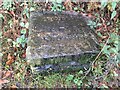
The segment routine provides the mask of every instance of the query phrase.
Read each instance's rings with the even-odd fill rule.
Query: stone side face
[[[28,42],[27,55],[27,59],[31,60],[36,59],[44,58],[48,58],[62,56],[76,55],[86,53],[95,53],[97,50],[97,46],[95,40],[94,42],[95,36],[95,34],[91,32],[90,28],[87,26],[87,22],[85,18],[83,16],[79,15],[76,13],[64,13],[44,12],[32,12],[31,15],[30,22],[30,26],[29,33],[30,31]]]
[[[0,16],[0,80],[2,77],[2,45],[1,47],[2,41],[2,18]],[[0,84],[0,90],[2,88],[2,84]]]

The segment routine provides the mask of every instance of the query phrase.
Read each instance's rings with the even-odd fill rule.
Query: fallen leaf
[[[6,71],[4,74],[2,79],[5,79],[12,75],[12,71]]]
[[[13,58],[12,60],[8,60],[6,63],[7,65],[11,65],[14,61]]]
[[[23,53],[22,56],[24,58],[26,58],[26,53]]]
[[[19,88],[15,85],[13,85],[9,88]]]
[[[14,59],[14,56],[13,56],[9,53],[7,57],[8,62],[7,60],[6,64],[9,65],[11,65],[14,61],[15,57]]]
[[[10,55],[10,52],[7,57],[7,60],[10,60],[14,58]]]
[[[102,36],[102,39],[107,39],[109,37],[107,36]]]
[[[0,79],[0,85],[3,84],[10,82],[8,80],[4,80]]]

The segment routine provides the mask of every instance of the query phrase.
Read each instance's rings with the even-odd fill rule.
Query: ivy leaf
[[[102,37],[103,35],[99,32],[98,31],[98,36]]]
[[[0,53],[0,57],[4,56],[2,55],[4,54]]]
[[[107,3],[107,2],[102,0],[101,2],[101,6],[102,8],[106,7]]]
[[[116,2],[112,2],[112,9],[115,10],[117,3]]]
[[[74,75],[70,75],[67,77],[67,81],[68,79],[69,81],[73,79],[74,77]]]
[[[2,32],[0,32],[0,39],[2,36]]]
[[[74,10],[78,10],[78,7],[75,7]]]
[[[4,18],[5,17],[1,14],[0,13],[0,18]]]
[[[30,16],[29,13],[26,13],[27,18],[31,17]]]
[[[52,0],[52,2],[61,3],[62,3],[62,0]]]
[[[26,34],[26,30],[24,29],[22,29],[21,32],[21,34]]]
[[[115,11],[113,11],[111,15],[111,19],[112,19],[116,16],[117,12]]]
[[[102,24],[101,23],[97,23],[97,26],[102,26]]]
[[[83,71],[81,70],[80,69],[79,74],[83,74]]]
[[[19,47],[19,44],[17,42],[13,41],[13,47]]]
[[[17,43],[19,43],[21,42],[21,38],[17,38],[16,42],[17,40]]]
[[[120,59],[120,53],[118,53],[117,58],[119,61]]]
[[[29,23],[27,22],[25,25],[26,29],[27,28],[29,27]]]
[[[23,48],[25,47],[25,43],[23,43],[21,44]]]
[[[13,21],[11,20],[9,20],[8,23],[10,27],[11,29],[12,27]]]
[[[34,11],[35,10],[32,6],[30,9],[30,11]]]
[[[72,81],[76,84],[77,84],[79,80],[76,78]]]
[[[23,15],[28,13],[29,9],[27,8],[25,8],[22,13]]]
[[[107,85],[103,84],[102,84],[101,88],[109,88]]]
[[[110,53],[108,49],[111,47],[108,45],[106,47],[105,45],[103,52],[104,54],[108,54],[109,56]]]
[[[20,22],[20,26],[23,27],[25,27],[25,24],[22,22]]]
[[[57,0],[57,3],[62,3],[62,0]]]
[[[117,54],[118,53],[118,49],[116,48],[112,48],[111,47],[110,52],[113,53]]]

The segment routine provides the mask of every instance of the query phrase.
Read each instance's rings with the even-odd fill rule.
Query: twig
[[[90,67],[85,75],[81,80],[84,80],[85,78],[90,72],[92,68],[92,67],[97,60],[104,49],[108,42],[110,37],[110,34],[106,42],[103,47],[99,53],[96,57],[94,61],[92,62],[91,67]]]

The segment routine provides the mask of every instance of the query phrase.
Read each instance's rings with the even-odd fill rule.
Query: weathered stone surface
[[[46,58],[60,56],[70,55],[74,55],[82,53],[89,53],[94,52],[97,50],[95,41],[93,39],[91,36],[95,35],[94,34],[93,32],[92,34],[90,28],[86,25],[86,21],[85,20],[82,16],[77,16],[79,15],[60,13],[61,14],[55,13],[44,13],[36,12],[31,15],[30,32],[28,46],[30,56],[28,57],[29,59]]]
[[[66,56],[82,54],[87,53],[96,53],[97,51],[96,37],[94,32],[87,26],[87,21],[88,19],[76,13],[64,12],[60,13],[48,12],[41,12],[37,11],[31,13],[30,22],[30,32],[28,41],[27,56],[28,61],[32,62],[33,61],[37,60],[38,62],[36,63],[40,63],[43,62],[39,59],[44,58],[49,58],[53,57]]]

